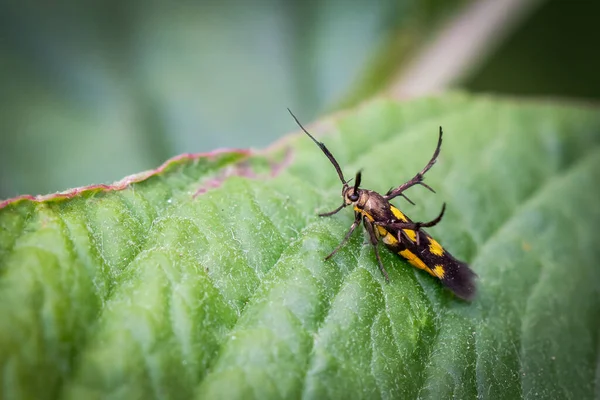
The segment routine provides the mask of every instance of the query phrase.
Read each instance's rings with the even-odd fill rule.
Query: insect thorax
[[[375,221],[388,221],[393,219],[393,215],[390,210],[390,203],[382,196],[378,193],[370,190],[366,190],[362,189],[360,195],[359,200],[355,203],[355,208],[362,212],[370,215]]]

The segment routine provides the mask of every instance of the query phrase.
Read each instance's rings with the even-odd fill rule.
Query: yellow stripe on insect
[[[386,232],[386,235],[382,237],[383,242],[387,245],[393,245],[398,243],[398,241],[396,237],[388,232]]]
[[[400,210],[393,206],[390,206],[391,210],[395,218],[396,218],[400,221],[404,222],[408,222],[408,220],[406,217]]]
[[[376,226],[378,232],[380,237],[384,237],[388,235],[389,234],[385,228],[381,226]]]
[[[435,276],[431,269],[427,267],[427,265],[411,251],[407,249],[403,250],[398,253],[403,257],[412,265],[417,268],[422,269],[426,271],[432,275]]]
[[[428,238],[429,240],[429,251],[433,254],[438,256],[442,256],[444,254],[444,250],[442,246],[435,240],[432,238]]]
[[[407,229],[403,229],[403,231],[406,235],[413,243],[416,242],[416,232],[413,230]]]
[[[445,271],[442,265],[436,264],[433,270],[433,271],[435,275],[436,276],[440,279],[443,279],[445,274]]]
[[[357,208],[359,207],[354,206],[354,211],[358,212],[359,213],[364,216],[366,216],[369,221],[373,222],[374,220],[374,218],[368,213],[363,209]]]

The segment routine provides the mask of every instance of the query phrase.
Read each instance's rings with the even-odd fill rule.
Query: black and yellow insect
[[[445,202],[438,217],[428,222],[414,222],[389,202],[400,195],[413,204],[402,192],[415,185],[421,185],[433,192],[435,191],[423,182],[424,175],[435,163],[440,151],[442,142],[442,130],[440,126],[438,143],[432,158],[426,166],[410,180],[400,186],[391,189],[383,196],[376,192],[360,188],[361,180],[361,171],[357,172],[353,187],[344,177],[339,164],[324,144],[318,141],[305,129],[292,112],[287,109],[300,127],[320,148],[334,166],[343,185],[342,190],[343,204],[331,212],[319,214],[319,216],[332,216],[347,206],[352,206],[355,213],[355,220],[341,242],[325,259],[331,258],[348,240],[358,226],[363,223],[373,247],[380,271],[389,283],[389,278],[379,255],[378,246],[380,239],[392,251],[404,258],[413,266],[426,271],[461,298],[471,300],[475,294],[475,281],[476,275],[467,264],[456,259],[421,228],[434,226],[441,221],[445,210]]]

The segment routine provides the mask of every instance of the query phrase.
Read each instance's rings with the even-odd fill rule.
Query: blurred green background
[[[356,104],[392,85],[408,63],[424,51],[443,34],[443,29],[473,8],[475,1],[413,0],[378,0],[288,1],[282,0],[185,2],[92,0],[47,3],[42,1],[4,2],[0,16],[0,198],[58,191],[77,186],[114,181],[130,174],[155,167],[170,157],[183,152],[201,152],[223,147],[262,148],[296,128],[285,109],[290,106],[306,124],[327,112]],[[596,99],[600,95],[598,44],[594,18],[600,13],[599,1],[533,0],[529,11],[454,82],[452,86],[474,91],[526,95]]]

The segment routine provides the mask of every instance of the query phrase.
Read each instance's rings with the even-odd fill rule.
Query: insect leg
[[[419,236],[419,231],[421,228],[430,227],[437,225],[441,220],[445,212],[446,204],[444,203],[441,211],[439,215],[434,219],[430,221],[426,222],[394,222],[390,223],[380,222],[374,222],[374,224],[382,226],[388,230],[396,230],[399,232],[398,236],[401,234],[407,235],[406,234],[403,229],[413,230],[416,235],[416,244],[419,245],[420,243]],[[398,241],[402,238],[398,237]]]
[[[402,194],[398,194],[407,200],[410,204],[414,205],[416,204],[405,195],[406,194],[400,193]],[[387,196],[394,191],[394,187],[390,188],[384,197]]]
[[[368,233],[375,253],[379,268],[381,272],[384,276],[385,280],[389,283],[389,277],[382,263],[378,249],[379,240],[374,230],[373,225],[365,216],[363,222],[366,229]]]
[[[346,206],[346,205],[344,202],[343,204],[334,210],[330,212],[328,212],[317,214],[322,217],[329,216],[333,215],[340,211],[340,210]]]
[[[357,228],[361,221],[360,214],[356,212],[355,220],[348,231],[343,239],[340,243],[329,255],[325,257],[325,260],[327,260],[333,256],[348,240],[356,228]]]
[[[386,200],[390,200],[402,194],[402,192],[415,185],[419,184],[423,186],[431,191],[435,193],[435,191],[429,186],[423,182],[423,178],[425,173],[434,165],[438,156],[440,152],[442,142],[442,138],[443,132],[441,126],[439,132],[439,137],[437,146],[431,159],[425,167],[410,180],[396,188],[389,191],[384,197]]]

